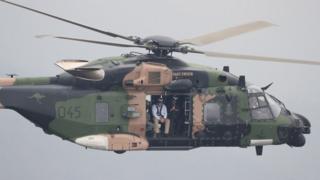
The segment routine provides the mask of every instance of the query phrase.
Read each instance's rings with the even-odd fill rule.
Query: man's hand
[[[161,117],[161,120],[160,118],[159,122],[164,123],[165,123],[165,118]]]

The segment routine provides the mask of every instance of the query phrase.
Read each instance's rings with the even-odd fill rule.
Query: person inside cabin
[[[157,103],[152,105],[152,112],[154,123],[154,133],[155,137],[160,137],[160,128],[159,123],[164,124],[165,127],[164,134],[167,137],[169,135],[170,123],[170,119],[167,118],[168,114],[166,105],[163,102],[163,98],[161,97],[159,97],[157,101]]]
[[[183,127],[181,123],[180,124],[181,118],[179,118],[180,114],[180,106],[178,104],[178,98],[177,96],[173,96],[172,99],[170,107],[169,105],[170,110],[169,111],[169,119],[172,120],[171,125],[172,136],[173,135],[178,135],[180,132],[181,127]]]

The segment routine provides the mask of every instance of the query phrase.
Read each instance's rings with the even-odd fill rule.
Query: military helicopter
[[[300,147],[305,145],[305,139],[304,134],[309,134],[311,125],[307,118],[297,113],[292,112],[279,100],[265,91],[272,85],[260,88],[246,81],[245,76],[236,76],[229,72],[229,66],[224,66],[222,71],[213,68],[191,65],[173,56],[173,53],[195,53],[213,57],[252,60],[272,62],[320,65],[320,62],[226,53],[201,51],[193,47],[205,45],[243,34],[272,26],[274,24],[264,21],[257,21],[188,39],[178,40],[163,36],[152,36],[144,38],[136,36],[127,36],[94,28],[8,1],[0,0],[1,2],[21,8],[112,37],[128,41],[133,44],[107,42],[59,36],[50,36],[60,39],[127,48],[139,48],[146,49],[148,53],[132,53],[90,61],[84,60],[61,60],[55,64],[66,72],[55,76],[47,77],[19,78],[12,74],[8,77],[0,79],[0,108],[15,110],[48,134],[53,134],[61,138],[88,148],[111,151],[118,153],[141,150],[186,150],[202,147],[224,146],[229,147],[255,147],[257,155],[262,155],[263,146],[286,144],[293,147]],[[165,115],[161,114],[163,109],[154,113],[154,107],[159,104],[166,107]],[[158,114],[160,121],[154,121]]]

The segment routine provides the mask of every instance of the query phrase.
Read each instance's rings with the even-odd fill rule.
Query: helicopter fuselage
[[[3,108],[15,110],[36,125],[40,127],[48,134],[53,134],[70,141],[89,148],[113,151],[120,153],[125,151],[140,150],[184,150],[207,146],[232,146],[243,147],[256,146],[257,154],[261,155],[263,145],[271,145],[286,144],[299,147],[305,144],[304,134],[310,133],[310,123],[305,117],[291,112],[278,100],[259,88],[246,82],[243,76],[239,78],[228,72],[229,67],[222,71],[212,68],[189,65],[181,60],[169,56],[165,57],[158,57],[151,55],[134,55],[130,54],[119,57],[101,59],[79,65],[75,65],[81,61],[62,61],[69,66],[59,63],[66,72],[54,77],[17,78],[13,77],[1,78],[0,103]],[[171,122],[169,136],[155,137],[151,108],[160,96],[164,99],[164,103],[168,108],[169,118]],[[177,99],[178,113],[169,112],[172,105],[173,98]]]

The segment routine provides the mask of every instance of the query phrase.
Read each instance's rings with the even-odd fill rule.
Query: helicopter
[[[127,151],[162,150],[189,150],[200,147],[254,147],[258,156],[262,155],[264,146],[286,144],[292,147],[303,147],[306,142],[304,134],[311,134],[311,124],[307,118],[300,114],[292,112],[278,99],[265,91],[273,84],[263,87],[259,87],[246,81],[246,76],[237,76],[231,73],[229,66],[224,66],[222,70],[196,65],[189,64],[173,56],[174,53],[188,54],[192,53],[204,55],[210,57],[314,65],[320,65],[320,62],[303,60],[205,51],[194,48],[273,26],[270,22],[262,21],[256,21],[187,39],[179,40],[164,36],[151,36],[147,37],[129,36],[102,30],[56,16],[5,0],[0,0],[0,2],[17,7],[111,37],[128,41],[132,44],[92,40],[61,36],[41,35],[36,37],[41,38],[49,37],[59,39],[126,48],[138,48],[145,49],[149,53],[141,53],[133,52],[116,57],[108,57],[91,61],[76,59],[61,60],[55,63],[65,72],[51,77],[43,77],[21,78],[12,73],[7,77],[0,78],[0,108],[14,110],[39,127],[47,134],[52,134],[87,148],[110,151],[121,154]]]

